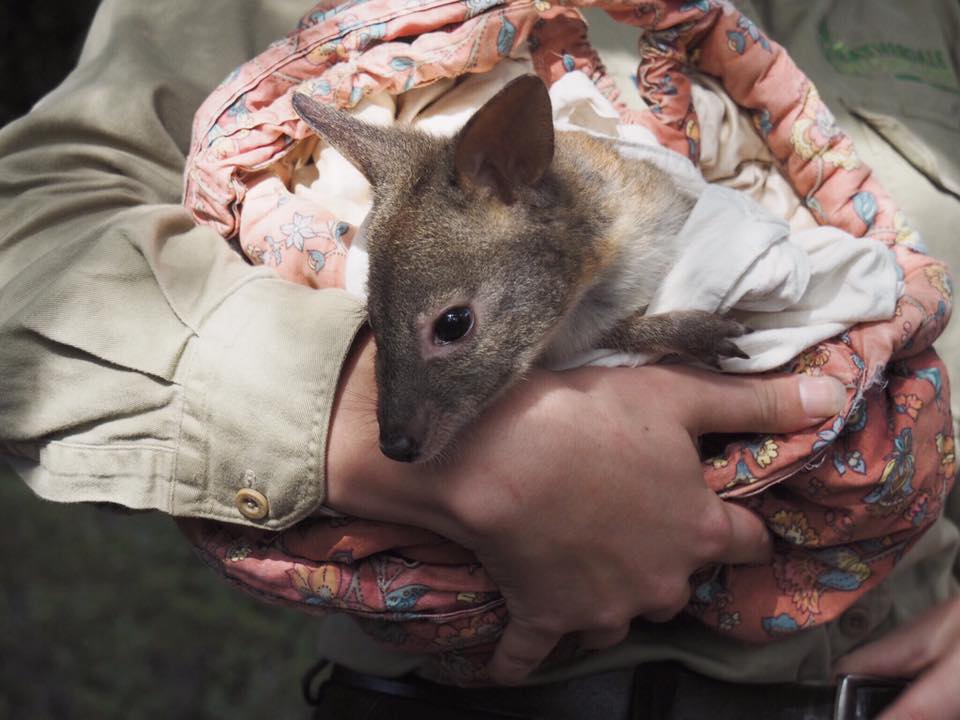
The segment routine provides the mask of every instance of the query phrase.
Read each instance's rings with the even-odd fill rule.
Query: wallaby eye
[[[470,307],[452,307],[444,311],[437,319],[434,324],[434,343],[439,344],[447,344],[463,338],[471,329],[474,323],[474,317]]]

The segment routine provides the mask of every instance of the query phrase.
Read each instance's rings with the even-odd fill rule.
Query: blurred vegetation
[[[309,718],[310,710],[300,697],[300,676],[317,658],[311,630],[317,619],[253,600],[218,577],[199,560],[168,517],[153,513],[121,514],[89,506],[54,504],[37,499],[9,469],[0,464],[0,504],[4,509],[0,562],[0,720],[207,718]]]

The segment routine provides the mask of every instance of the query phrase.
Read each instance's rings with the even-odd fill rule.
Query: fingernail
[[[799,388],[800,400],[805,413],[812,418],[826,418],[838,414],[844,407],[847,397],[846,390],[839,380],[828,376],[817,377],[801,376]]]

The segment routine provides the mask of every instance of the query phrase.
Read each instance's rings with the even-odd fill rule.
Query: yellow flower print
[[[334,55],[340,60],[345,59],[350,53],[343,43],[339,42],[330,42],[319,46],[310,51],[306,57],[308,62],[315,65],[321,65],[327,62]]]
[[[809,478],[808,483],[809,493],[811,497],[815,498],[828,491],[823,481],[819,478],[814,476]]]
[[[543,0],[535,0],[534,5],[535,10],[540,13],[545,12],[551,8],[551,4]]]
[[[210,146],[207,152],[217,159],[222,160],[234,154],[237,150],[236,138],[240,136],[243,131],[232,137],[221,137],[216,139]]]
[[[335,566],[325,565],[312,570],[301,564],[286,572],[294,588],[311,604],[329,604],[336,603],[341,585],[342,575],[340,569]]]
[[[847,549],[839,551],[833,562],[834,567],[855,577],[861,584],[867,580],[871,575],[870,566],[863,562],[860,556]]]
[[[821,157],[824,161],[847,170],[857,169],[862,163],[850,143],[832,147],[830,141],[838,132],[831,116],[822,102],[816,89],[811,83],[807,89],[801,112],[791,128],[791,143],[798,156],[804,160],[810,160],[815,157]]]
[[[816,346],[801,354],[794,363],[793,372],[798,373],[803,373],[809,375],[819,375],[819,369],[829,361],[830,355],[830,351],[826,348],[822,346]]]
[[[712,457],[705,462],[711,464],[714,469],[720,469],[724,468],[728,466],[728,460],[724,457]]]
[[[249,257],[253,264],[263,264],[263,257],[265,253],[264,249],[258,246],[252,244],[248,244],[245,249],[246,255]]]
[[[945,474],[949,477],[954,476],[955,456],[955,446],[953,436],[938,433],[936,437],[936,445],[940,458],[940,463]]]
[[[249,557],[252,552],[251,548],[245,541],[241,541],[230,546],[226,551],[225,558],[231,562],[239,562]]]
[[[796,607],[803,612],[811,615],[820,614],[820,607],[819,603],[823,590],[819,587],[817,579],[822,569],[821,565],[811,558],[806,556],[798,556],[784,557],[780,556],[774,559],[774,574],[779,588],[785,593],[789,593],[791,599]]]
[[[895,244],[915,245],[920,243],[920,236],[910,225],[901,211],[897,211],[894,216],[894,228],[897,233],[895,240]]]
[[[919,415],[919,411],[923,408],[924,404],[922,400],[916,395],[912,393],[907,394],[901,393],[894,396],[894,403],[896,411],[907,415],[916,421]]]
[[[718,626],[720,630],[727,631],[733,631],[741,622],[740,612],[728,613],[724,612],[719,615]]]
[[[755,451],[754,455],[757,463],[761,468],[765,468],[772,464],[778,455],[778,446],[772,438],[767,438],[759,448]]]
[[[768,523],[770,530],[787,541],[795,545],[812,546],[819,545],[820,538],[817,532],[811,527],[805,514],[801,512],[792,512],[784,510],[780,510],[771,517]]]
[[[504,621],[494,612],[490,611],[478,616],[471,617],[466,624],[448,623],[440,626],[434,641],[442,646],[455,646],[469,644],[475,644],[479,641],[490,641],[495,639],[504,626]]]
[[[818,588],[812,588],[799,589],[792,594],[791,598],[795,606],[802,612],[813,614],[820,614],[820,609],[819,602],[823,592]]]
[[[938,266],[928,267],[923,270],[926,276],[930,285],[940,292],[946,299],[952,299],[952,284],[946,272],[943,267]]]

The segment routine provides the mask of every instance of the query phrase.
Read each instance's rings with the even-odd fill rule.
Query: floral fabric
[[[304,17],[297,30],[231,74],[197,112],[183,200],[198,222],[214,226],[226,239],[240,235],[250,261],[274,265],[282,277],[314,287],[339,287],[343,281],[342,258],[356,228],[342,218],[316,213],[285,191],[285,183],[311,148],[310,132],[289,104],[294,91],[306,92],[321,101],[349,108],[374,91],[400,92],[466,73],[484,72],[526,43],[535,69],[548,84],[573,69],[584,71],[619,109],[623,122],[644,124],[667,146],[697,161],[701,134],[691,96],[691,71],[713,75],[752,121],[787,179],[816,220],[893,247],[906,288],[891,321],[860,325],[803,353],[785,368],[795,373],[836,376],[850,389],[845,411],[817,428],[784,436],[746,437],[727,445],[703,464],[706,481],[721,496],[746,505],[763,517],[777,541],[774,561],[763,567],[718,566],[693,579],[694,595],[687,611],[717,631],[750,642],[766,642],[832,620],[882,580],[940,512],[955,472],[948,378],[931,344],[949,319],[953,289],[943,264],[923,254],[920,240],[835,123],[810,82],[779,46],[730,5],[717,0],[583,1],[554,6],[544,0],[423,0],[411,3],[351,0],[335,7],[318,6]],[[353,518],[314,518],[278,534],[198,520],[181,520],[181,526],[213,568],[255,595],[311,612],[351,612],[379,640],[411,651],[433,654],[446,677],[457,682],[483,681],[483,663],[507,619],[503,600],[472,554],[429,532]],[[586,26],[574,6],[597,5],[642,31],[637,79],[650,112],[627,110],[586,38]],[[248,192],[267,173],[279,178],[272,186],[277,235],[243,232],[239,215]]]

